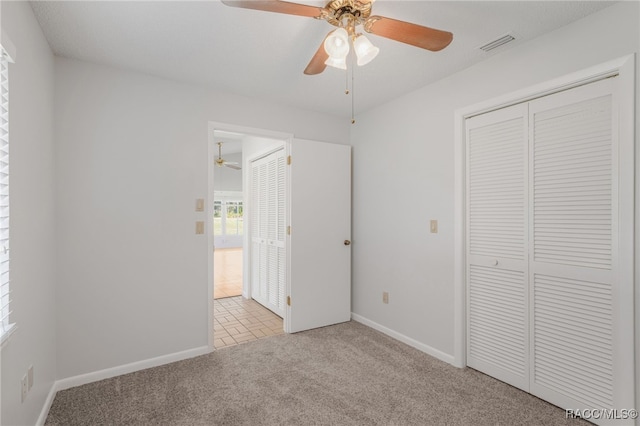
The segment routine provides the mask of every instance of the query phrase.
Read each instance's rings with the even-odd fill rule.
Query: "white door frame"
[[[460,109],[455,111],[454,163],[454,188],[455,192],[454,209],[454,365],[458,367],[466,367],[466,272],[465,245],[466,237],[465,220],[466,210],[465,171],[466,167],[465,150],[465,120],[470,117],[565,90],[609,77],[617,75],[619,87],[618,96],[620,111],[619,123],[620,159],[621,172],[619,185],[620,213],[619,221],[621,226],[619,251],[620,255],[620,281],[634,283],[623,296],[629,299],[635,298],[636,311],[633,336],[635,341],[636,362],[635,369],[636,408],[640,407],[640,362],[636,354],[640,354],[640,284],[634,280],[634,268],[640,268],[640,251],[635,252],[634,238],[640,241],[640,227],[636,227],[634,223],[640,223],[640,173],[634,173],[636,161],[640,165],[640,150],[635,151],[635,75],[635,53],[527,88]],[[630,312],[624,312],[625,317],[634,318],[633,308]]]
[[[213,254],[214,250],[213,221],[214,181],[214,159],[217,153],[217,147],[214,140],[214,132],[215,130],[239,133],[265,138],[281,140],[285,142],[285,155],[289,154],[291,143],[293,139],[293,134],[224,123],[211,121],[208,123],[207,158],[208,169],[206,211],[205,232],[208,240],[207,251],[208,273],[207,272],[208,322],[207,326],[208,332],[208,344],[210,352],[214,350],[213,321],[213,297],[214,275]],[[246,213],[248,205],[247,200],[248,194],[245,187],[246,179],[243,179],[243,185],[244,199],[243,203]],[[247,232],[243,233],[243,256],[246,256],[244,248],[248,247],[250,243]],[[243,258],[243,277],[249,277],[249,263]],[[245,159],[243,159],[243,175],[248,172],[245,166]],[[242,295],[246,297],[251,295],[251,291],[249,287],[247,294]]]

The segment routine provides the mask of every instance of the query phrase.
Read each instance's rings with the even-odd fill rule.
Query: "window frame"
[[[9,214],[10,210],[9,203],[9,64],[14,62],[12,58],[15,54],[15,49],[3,32],[0,46],[0,347],[4,346],[17,327],[15,322],[11,322],[10,256],[9,237]]]

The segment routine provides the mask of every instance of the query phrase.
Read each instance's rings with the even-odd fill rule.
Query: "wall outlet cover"
[[[33,365],[30,365],[28,369],[27,376],[28,386],[28,390],[32,390],[31,389],[33,386],[34,382],[34,378]]]
[[[26,374],[22,377],[21,382],[21,402],[23,402],[26,400],[28,389],[28,381],[27,374]]]

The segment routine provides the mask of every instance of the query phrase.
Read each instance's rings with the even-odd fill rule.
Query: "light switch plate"
[[[202,221],[196,221],[196,234],[204,234],[204,222]]]
[[[430,232],[433,233],[438,233],[438,221],[436,220],[431,220],[430,223]]]
[[[199,198],[197,199],[196,200],[196,204],[195,211],[198,212],[203,212],[204,210],[204,200],[203,198]]]

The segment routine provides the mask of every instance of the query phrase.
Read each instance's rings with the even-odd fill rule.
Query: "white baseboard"
[[[63,390],[129,373],[170,363],[206,354],[212,351],[207,345],[201,347],[118,366],[58,380],[53,384],[43,407],[40,415],[36,424],[38,426],[44,425],[45,421],[57,392]],[[447,363],[454,365],[454,357],[388,328],[357,314],[353,313],[351,315],[352,319],[370,327]]]
[[[174,362],[206,354],[212,351],[207,345],[200,347],[175,353],[152,358],[123,365],[93,372],[58,380],[54,382],[46,399],[35,426],[42,426],[45,422],[57,392],[63,390],[121,375]]]
[[[212,351],[207,345],[201,347],[136,362],[67,378],[54,381],[37,421],[36,426],[42,426],[45,422],[54,399],[57,392],[63,390],[121,375],[174,362],[206,354]]]
[[[368,326],[389,336],[404,343],[430,355],[438,359],[453,365],[455,366],[455,356],[443,352],[393,330],[381,325],[358,314],[352,313],[351,316],[353,320]]]
[[[57,382],[54,382],[51,387],[36,423],[36,426],[43,426],[45,423],[48,414],[51,407],[57,391]]]
[[[208,346],[200,347],[175,353],[135,362],[119,366],[79,375],[63,379],[56,381],[57,391],[63,390],[121,375],[186,359],[212,352]]]

